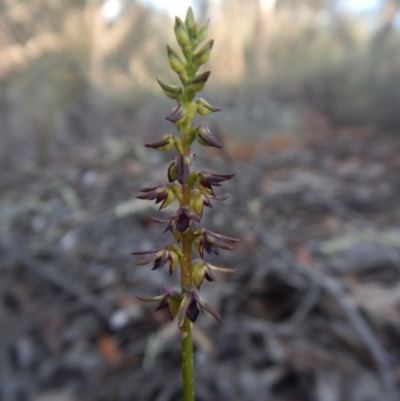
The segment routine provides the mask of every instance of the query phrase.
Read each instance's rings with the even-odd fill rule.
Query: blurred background
[[[202,286],[202,296],[222,313],[222,325],[200,315],[195,331],[197,401],[396,401],[400,399],[400,11],[400,0],[200,0],[196,1],[82,0],[0,0],[0,401],[181,401],[180,333],[163,312],[153,313],[154,305],[139,303],[132,294],[151,295],[159,293],[161,283],[176,287],[178,275],[135,266],[131,251],[159,247],[171,240],[161,226],[151,223],[149,217],[162,214],[148,202],[135,199],[139,188],[163,183],[173,152],[159,153],[142,147],[174,128],[165,119],[175,103],[164,97],[154,77],[178,84],[177,76],[169,69],[165,45],[175,46],[173,16],[183,17],[191,4],[199,21],[211,18],[209,37],[216,39],[211,58],[205,67],[213,72],[201,96],[223,111],[201,119],[224,146],[219,152],[197,147],[194,168],[237,175],[219,191],[230,198],[205,211],[203,225],[212,231],[243,239],[237,250],[206,259],[221,266],[237,268],[234,274]]]

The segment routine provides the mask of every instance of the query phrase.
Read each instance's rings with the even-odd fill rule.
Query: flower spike
[[[181,292],[172,291],[163,286],[163,293],[154,297],[136,297],[143,301],[159,301],[156,310],[167,309],[171,319],[177,318],[182,337],[184,392],[184,401],[194,401],[193,376],[193,348],[192,323],[196,322],[201,311],[210,313],[217,321],[222,322],[219,313],[202,299],[197,291],[203,283],[216,281],[218,271],[227,273],[234,270],[215,266],[203,260],[204,253],[219,255],[219,250],[234,250],[238,239],[218,234],[195,225],[201,221],[205,207],[212,208],[212,202],[226,200],[227,196],[217,196],[214,191],[233,176],[232,174],[216,174],[209,171],[191,171],[194,155],[191,147],[198,144],[219,149],[223,147],[206,125],[192,126],[195,115],[206,116],[221,110],[195,94],[202,90],[210,77],[210,71],[201,71],[202,66],[209,60],[214,42],[212,38],[201,44],[206,38],[210,19],[198,25],[190,6],[184,20],[176,17],[174,27],[175,38],[179,46],[178,51],[167,45],[167,53],[170,66],[177,75],[182,85],[176,86],[157,78],[158,83],[166,96],[177,103],[166,118],[180,134],[168,132],[161,139],[144,145],[148,148],[165,151],[175,148],[177,154],[169,161],[166,174],[168,181],[157,186],[142,189],[138,199],[154,200],[162,209],[172,204],[175,199],[180,204],[174,213],[150,219],[157,223],[166,223],[165,232],[171,231],[176,242],[155,249],[133,252],[132,255],[141,256],[136,265],[152,265],[151,269],[157,271],[168,265],[170,274],[180,265]],[[201,259],[193,259],[193,249],[200,255]]]

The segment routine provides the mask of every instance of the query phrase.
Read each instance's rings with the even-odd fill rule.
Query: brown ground
[[[276,139],[266,151],[259,152],[260,144],[243,146],[230,144],[222,155],[199,151],[194,164],[221,173],[238,173],[219,191],[230,196],[230,200],[206,210],[203,224],[211,230],[244,239],[235,252],[221,252],[218,264],[237,268],[235,273],[203,286],[202,295],[221,312],[224,322],[218,325],[211,317],[200,316],[195,331],[198,401],[362,401],[399,400],[400,358],[400,135],[375,132],[371,129],[328,129],[317,126],[315,133],[300,143],[286,138]],[[1,378],[1,401],[27,400],[44,401],[171,401],[181,399],[179,333],[163,312],[154,313],[152,305],[139,303],[132,294],[157,294],[162,282],[176,286],[177,274],[150,272],[150,267],[135,267],[130,251],[163,245],[170,240],[161,227],[148,219],[158,213],[145,202],[133,199],[139,188],[164,181],[169,154],[160,155],[123,141],[100,149],[80,149],[67,161],[53,162],[45,168],[18,173],[9,170],[4,174],[0,214]]]

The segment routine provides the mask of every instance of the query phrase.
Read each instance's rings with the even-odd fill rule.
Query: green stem
[[[195,401],[194,388],[194,376],[193,353],[192,324],[188,317],[186,317],[182,329],[182,363],[183,385],[184,401]],[[193,283],[192,274],[192,242],[190,230],[182,234],[182,249],[184,257],[181,266],[181,285],[182,293],[186,291],[186,288],[191,287]],[[184,102],[188,112],[187,118],[185,122],[181,127],[183,143],[184,154],[190,155],[190,150],[189,136],[191,129],[193,114],[189,111],[192,102],[188,99]],[[183,196],[182,206],[189,207],[191,190],[186,182],[182,187],[182,198]],[[187,91],[185,87],[185,96]]]
[[[194,376],[193,355],[192,324],[188,317],[186,316],[182,330],[182,363],[183,385],[184,401],[194,401]],[[186,286],[190,286],[192,283],[192,273],[191,269],[192,259],[191,240],[189,231],[182,235],[183,262],[181,266],[181,280],[182,294],[185,290]],[[190,189],[186,183],[183,187],[183,205],[188,206],[190,202]]]
[[[192,324],[188,317],[186,317],[183,326],[183,333],[184,333],[182,341],[182,365],[183,383],[183,387],[184,401],[195,401],[194,390],[194,376],[193,353]]]
[[[193,344],[192,331],[192,323],[188,317],[185,318],[182,330],[182,364],[183,386],[184,401],[195,401],[194,382]],[[183,259],[181,265],[181,285],[182,295],[186,290],[186,288],[191,288],[193,284],[192,271],[192,240],[190,230],[182,234],[182,243]],[[183,149],[185,155],[190,155],[191,149],[191,145],[189,139],[190,133],[192,126],[192,121],[196,112],[194,103],[192,102],[188,92],[188,85],[184,84],[184,99],[183,103],[187,110],[187,117],[184,123],[179,127],[182,135]],[[189,207],[191,191],[188,184],[186,183],[182,185],[182,206]],[[186,72],[190,80],[194,75],[191,71],[191,53],[187,59],[187,63]]]
[[[186,317],[182,329],[182,365],[183,385],[184,401],[195,401],[194,390],[194,376],[193,353],[192,324],[188,317]],[[192,263],[192,243],[190,230],[182,234],[182,249],[184,257],[181,266],[181,284],[182,294],[186,289],[187,287],[192,285],[192,271],[191,267]],[[188,155],[190,154],[190,145],[188,142],[188,137],[191,127],[191,123],[192,117],[189,115],[181,131],[182,132],[184,153]],[[188,184],[186,182],[182,187],[182,198],[183,196],[182,206],[190,206],[190,195],[191,191]],[[189,106],[191,102],[187,102]]]

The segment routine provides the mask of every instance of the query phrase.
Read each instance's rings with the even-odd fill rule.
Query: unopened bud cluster
[[[192,126],[192,121],[196,113],[204,116],[221,110],[195,94],[202,90],[210,75],[210,70],[199,74],[199,68],[208,61],[214,41],[210,40],[198,48],[207,35],[209,19],[198,27],[190,7],[184,22],[177,16],[175,22],[175,35],[182,54],[167,45],[167,52],[170,66],[178,75],[181,85],[177,86],[156,79],[167,97],[176,100],[176,105],[166,119],[172,123],[180,135],[168,132],[160,139],[144,146],[160,151],[165,151],[175,148],[177,155],[170,163],[166,174],[168,181],[157,186],[143,189],[139,199],[155,200],[155,204],[160,204],[160,209],[166,208],[176,200],[179,204],[178,210],[171,215],[161,218],[152,218],[155,223],[167,223],[165,231],[171,231],[176,242],[153,250],[133,252],[134,255],[145,255],[144,259],[140,260],[137,265],[153,264],[153,270],[158,270],[167,265],[171,274],[180,263],[181,273],[181,292],[173,291],[164,287],[161,295],[152,298],[137,297],[144,301],[159,301],[158,309],[167,309],[171,318],[178,317],[178,325],[182,328],[186,317],[195,323],[200,310],[204,309],[221,322],[221,316],[199,296],[198,291],[204,281],[215,281],[214,271],[231,272],[231,269],[217,267],[203,260],[204,252],[218,254],[218,249],[233,250],[234,246],[239,240],[218,234],[201,227],[195,227],[195,223],[200,223],[203,214],[204,206],[212,208],[211,200],[225,200],[226,197],[216,195],[213,189],[234,176],[213,173],[209,171],[190,171],[194,155],[190,148],[194,141],[203,146],[223,148],[206,125]],[[198,254],[199,258],[192,260],[192,248]]]

